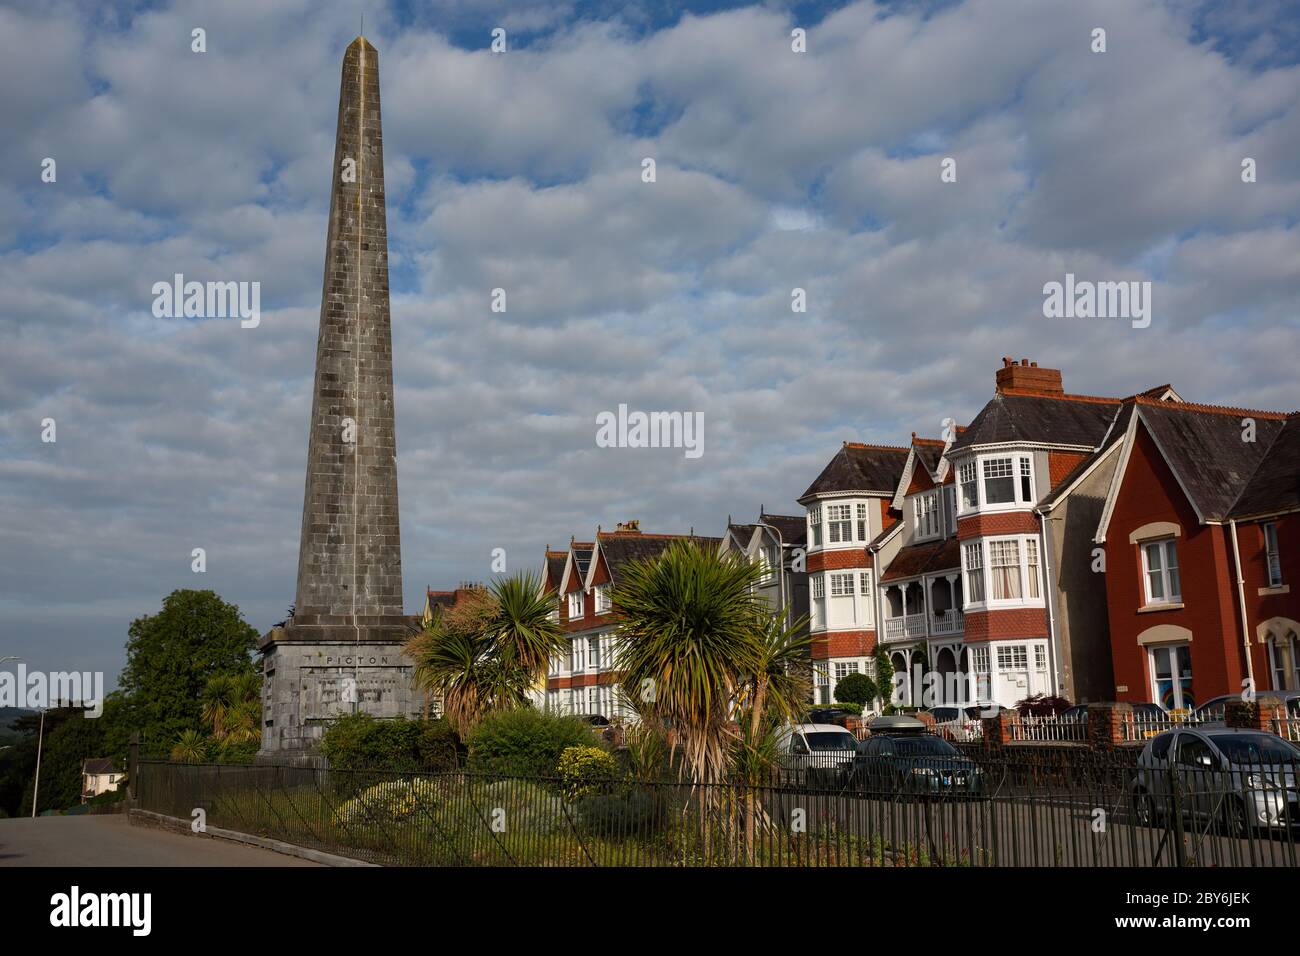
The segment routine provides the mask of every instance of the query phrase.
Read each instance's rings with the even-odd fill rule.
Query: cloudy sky
[[[719,533],[728,516],[787,511],[844,439],[903,444],[912,430],[936,436],[945,415],[966,422],[988,398],[1002,354],[1064,369],[1067,390],[1123,396],[1169,380],[1190,400],[1289,410],[1299,407],[1300,13],[1286,0],[1031,0],[728,4],[448,0],[409,5],[248,0],[219,3],[0,2],[0,413],[0,651],[45,669],[120,670],[127,626],[177,587],[214,588],[264,632],[292,603],[341,56],[364,8],[366,35],[380,52],[389,214],[399,476],[407,611],[419,611],[424,589],[489,578],[491,549],[505,547],[510,569],[538,566],[542,548],[636,517],[645,530]],[[1043,285],[1070,272],[1088,280],[1150,280],[1155,304],[1149,329],[1121,320],[1043,318]],[[262,324],[153,318],[151,286],[179,272],[193,279],[260,281]],[[595,416],[618,406],[704,412],[704,454],[596,447]],[[509,52],[489,51],[493,27],[506,29]],[[792,288],[807,289],[807,313],[791,312]],[[206,548],[207,573],[191,572],[192,548]],[[943,158],[956,159],[957,182],[939,181]],[[508,292],[507,314],[489,310],[496,287]],[[793,28],[807,29],[807,53],[791,51]],[[657,182],[640,181],[643,158],[656,159]],[[206,30],[207,53],[191,52],[193,28]],[[41,442],[42,419],[57,421],[57,442]],[[57,182],[40,181],[44,158],[56,159]],[[1242,183],[1244,158],[1255,159],[1258,182]],[[1106,29],[1106,53],[1091,52],[1096,27]]]

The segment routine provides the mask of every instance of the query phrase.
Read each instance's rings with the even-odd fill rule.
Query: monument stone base
[[[401,654],[401,647],[419,618],[399,618],[400,623],[355,627],[340,625],[324,626],[316,624],[299,627],[292,623],[269,632],[261,642],[264,682],[262,745],[257,761],[308,757],[318,746],[327,724],[336,717],[362,711],[380,719],[421,716],[424,696],[412,686],[413,663]]]

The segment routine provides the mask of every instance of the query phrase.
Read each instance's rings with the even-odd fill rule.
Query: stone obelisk
[[[419,713],[419,702],[410,685],[411,665],[398,648],[418,619],[403,615],[382,134],[377,50],[360,36],[348,46],[343,60],[308,451],[294,617],[263,637],[264,696],[263,754],[309,750],[331,718],[358,710],[380,717]]]

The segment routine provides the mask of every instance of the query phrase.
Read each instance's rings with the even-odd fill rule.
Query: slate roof
[[[562,577],[567,557],[567,551],[553,551],[547,550],[545,554],[545,565],[546,583],[552,587],[558,587]]]
[[[1138,399],[1142,418],[1170,466],[1179,477],[1189,497],[1204,521],[1226,521],[1283,428],[1284,420],[1279,416],[1256,412],[1256,441],[1243,441],[1242,417],[1251,414],[1249,410],[1223,409]],[[1285,484],[1285,475],[1274,474],[1279,468],[1270,462],[1270,469],[1256,488],[1255,501],[1265,501],[1274,482]],[[1279,452],[1279,464],[1284,464],[1285,455]]]
[[[932,475],[936,472],[943,455],[944,445],[943,440],[914,438],[913,446],[918,460],[927,471]]]
[[[730,523],[727,529],[731,534],[733,538],[740,547],[747,547],[752,537],[757,525],[753,524],[746,524]]]
[[[954,536],[937,541],[911,545],[900,549],[881,578],[882,583],[895,580],[948,570],[956,570],[960,568],[960,544]]]
[[[797,516],[779,515],[763,513],[759,516],[761,521],[776,528],[780,533],[783,544],[787,546],[801,546],[806,543],[807,535],[807,522],[805,516]]]
[[[1231,511],[1230,517],[1245,517],[1300,508],[1300,412],[1288,417],[1259,466],[1247,482]]]
[[[1116,413],[1109,432],[1104,438],[1101,446],[1071,469],[1039,503],[1039,507],[1050,507],[1067,494],[1075,481],[1100,458],[1123,440],[1135,406],[1133,402],[1125,402]]]
[[[954,451],[973,446],[1011,442],[1034,442],[1047,444],[1096,447],[1103,437],[1121,401],[1116,399],[1069,395],[1058,396],[1004,389],[998,392],[975,417],[965,431],[958,434],[952,446]]]
[[[600,532],[598,536],[598,542],[612,580],[617,580],[618,570],[631,561],[641,560],[658,556],[674,541],[682,540],[694,542],[700,546],[716,548],[721,542],[721,538],[692,535],[650,534],[638,532]]]
[[[909,448],[869,445],[846,442],[820,474],[798,500],[802,501],[811,496],[822,494],[853,491],[882,493],[892,495],[897,488],[909,453]]]
[[[115,766],[112,758],[86,758],[83,762],[83,774],[99,775],[102,774],[109,774],[118,772]]]

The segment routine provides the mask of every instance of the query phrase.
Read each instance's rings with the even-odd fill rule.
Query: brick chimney
[[[1056,369],[1040,368],[1028,359],[1022,359],[1018,362],[1011,358],[1003,357],[1002,367],[997,370],[995,376],[996,388],[999,392],[1010,389],[1047,395],[1064,395],[1061,370]]]

